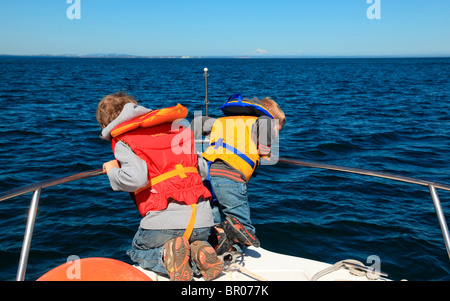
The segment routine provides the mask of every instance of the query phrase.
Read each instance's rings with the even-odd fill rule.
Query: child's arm
[[[273,121],[271,118],[264,116],[257,118],[257,141],[254,142],[257,144],[258,154],[263,157],[269,157],[271,154],[271,146],[275,138],[273,126]]]
[[[212,117],[206,116],[198,116],[192,120],[191,125],[190,123],[190,128],[193,132],[194,138],[199,138],[203,136],[207,136],[211,133],[212,127],[216,119]]]
[[[148,184],[147,169],[146,162],[138,157],[127,145],[121,142],[118,142],[115,147],[115,155],[116,159],[105,163],[103,167],[107,173],[112,189],[116,191],[120,191],[133,192]],[[120,162],[120,167],[118,163],[118,162]]]

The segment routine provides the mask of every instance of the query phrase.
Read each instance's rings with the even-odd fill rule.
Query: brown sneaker
[[[196,241],[191,244],[192,258],[202,274],[203,278],[207,281],[210,281],[216,278],[224,269],[224,265],[217,255],[214,249],[210,245],[203,241]]]
[[[245,245],[250,245],[256,247],[260,247],[260,242],[254,233],[246,229],[244,225],[236,218],[228,214],[224,223],[224,228],[225,232],[231,241],[235,241],[233,240],[236,239],[241,243]]]
[[[171,281],[190,281],[193,277],[193,273],[189,263],[190,251],[190,247],[188,241],[183,237],[176,237],[166,242],[165,244],[164,263],[169,276]]]
[[[219,232],[217,227],[213,228],[210,236],[208,239],[208,243],[213,247],[216,252],[217,255],[221,255],[229,251],[233,244],[231,241],[229,241],[225,232]],[[224,231],[223,229],[220,231]]]

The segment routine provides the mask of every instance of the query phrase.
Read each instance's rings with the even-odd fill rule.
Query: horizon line
[[[0,54],[0,57],[43,57],[66,58],[116,58],[143,59],[147,58],[156,59],[199,59],[218,58],[241,59],[262,59],[266,58],[270,59],[277,58],[294,58],[298,59],[305,58],[450,58],[450,54],[427,54],[422,55],[416,54],[405,55],[407,54],[391,55],[388,54],[384,55],[197,55],[193,56],[179,55],[153,55],[149,56],[143,55],[115,54],[116,53],[107,54],[103,54],[98,54]]]

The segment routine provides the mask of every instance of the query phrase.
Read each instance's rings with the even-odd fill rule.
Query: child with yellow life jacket
[[[247,184],[260,163],[261,157],[271,157],[271,146],[285,122],[285,114],[276,102],[267,97],[261,100],[255,98],[251,99],[245,99],[239,94],[231,96],[221,109],[228,116],[215,119],[207,116],[201,119],[202,127],[198,126],[199,119],[194,119],[192,126],[195,136],[210,135],[210,145],[203,153],[203,157],[207,160],[210,167],[209,172],[209,179],[205,183],[210,189],[217,200],[218,205],[213,207],[213,212],[216,224],[220,223],[216,234],[218,238],[216,251],[219,255],[227,251],[233,243],[238,242],[246,245],[261,246],[255,234],[255,228],[251,222],[247,191]]]
[[[144,268],[169,275],[171,280],[192,280],[193,270],[201,273],[205,280],[211,280],[223,271],[223,264],[218,258],[214,250],[206,241],[209,236],[213,220],[210,203],[211,193],[204,187],[199,171],[192,130],[172,121],[185,118],[188,110],[180,105],[153,111],[138,105],[134,98],[124,93],[120,92],[106,96],[97,106],[97,119],[102,128],[102,138],[112,142],[112,148],[116,159],[105,163],[103,167],[108,176],[112,190],[129,192],[142,217],[138,230],[133,240],[132,248],[126,252],[132,260]]]

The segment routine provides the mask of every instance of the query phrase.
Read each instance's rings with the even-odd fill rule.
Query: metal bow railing
[[[294,159],[282,158],[277,158],[279,163],[332,170],[388,179],[427,186],[430,192],[442,233],[449,258],[450,258],[450,237],[444,213],[437,193],[436,188],[442,189],[450,191],[450,185],[403,176],[390,173],[379,172],[375,171],[328,164]],[[33,231],[37,213],[41,190],[45,188],[65,183],[97,176],[103,174],[103,169],[101,169],[80,173],[62,178],[46,181],[16,189],[0,194],[0,201],[2,201],[31,192],[33,192],[24,237],[19,264],[16,280],[20,281],[24,280]]]
[[[0,201],[2,201],[31,192],[33,192],[26,226],[22,248],[20,257],[18,270],[16,278],[17,281],[23,281],[25,277],[25,273],[27,265],[29,252],[37,213],[41,190],[45,188],[65,183],[97,176],[103,174],[103,169],[98,169],[92,171],[80,173],[66,177],[46,181],[16,189],[10,191],[2,194],[0,194]]]

